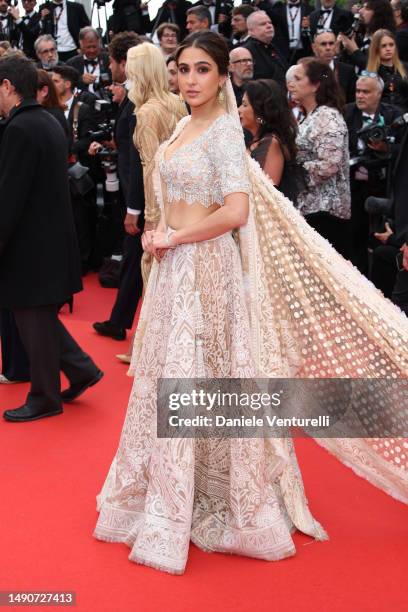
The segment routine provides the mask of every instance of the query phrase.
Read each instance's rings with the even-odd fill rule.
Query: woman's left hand
[[[161,249],[168,249],[174,246],[171,241],[171,237],[169,236],[167,232],[157,231],[152,232],[152,242],[154,250]]]

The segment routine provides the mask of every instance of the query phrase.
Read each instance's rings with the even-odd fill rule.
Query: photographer
[[[389,167],[391,151],[390,145],[387,139],[387,128],[401,112],[394,107],[381,102],[384,85],[383,81],[377,74],[363,71],[356,84],[356,102],[346,106],[346,120],[349,132],[350,166],[352,206],[350,229],[350,258],[353,264],[363,273],[367,275],[368,267],[369,218],[364,208],[365,199],[370,196],[385,197],[387,188],[387,171]]]
[[[78,88],[95,94],[97,90],[109,84],[111,80],[109,69],[109,59],[108,54],[102,51],[100,37],[98,33],[94,28],[88,26],[81,29],[79,33],[79,39],[81,54],[74,57],[67,61],[67,65],[74,67],[79,73],[80,77],[78,85]]]
[[[17,33],[15,28],[15,24],[12,16],[10,13],[10,0],[0,0],[0,40],[4,41],[8,41],[14,46],[16,43],[17,37]]]
[[[408,208],[406,204],[406,196],[408,188],[408,174],[406,170],[408,161],[408,129],[406,124],[401,128],[402,138],[397,157],[392,171],[390,200],[383,200],[387,213],[383,216],[389,220],[384,223],[383,231],[375,234],[378,246],[373,250],[373,260],[371,280],[382,292],[408,314]]]
[[[14,21],[14,25],[16,33],[16,46],[23,51],[26,56],[32,59],[36,58],[34,47],[35,40],[37,39],[41,32],[40,21],[40,16],[34,9],[36,5],[36,0],[22,0],[22,4],[25,11],[25,15],[21,16],[18,6],[10,7],[9,12]]]
[[[134,104],[129,100],[125,86],[126,78],[125,70],[127,50],[141,43],[140,39],[134,32],[122,32],[114,37],[109,46],[109,56],[113,82],[112,87],[113,99],[119,106],[114,133],[114,141],[118,155],[117,162],[119,178],[124,201],[122,214],[126,235],[123,246],[123,256],[119,287],[114,306],[107,321],[94,323],[94,329],[100,334],[122,341],[126,336],[126,330],[132,327],[137,305],[142,292],[142,281],[140,265],[142,255],[141,238],[141,230],[143,226],[142,216],[144,207],[143,170],[139,154],[133,143],[133,135],[136,125],[136,116],[134,112]],[[100,143],[93,142],[88,150],[93,156],[101,147]]]
[[[115,0],[112,6],[113,10],[113,13],[108,21],[108,30],[114,34],[125,31],[133,31],[139,34],[145,34],[148,29],[149,21],[148,17],[143,14],[140,0]],[[98,6],[104,6],[108,0],[97,0]]]
[[[91,24],[82,4],[65,0],[54,0],[40,6],[41,27],[44,34],[49,34],[55,38],[57,45],[59,59],[64,62],[77,55],[77,50],[79,46],[79,33],[82,28]]]
[[[76,92],[79,76],[78,72],[72,67],[64,65],[55,67],[52,74],[52,79],[56,88],[60,103],[65,107],[65,116],[68,122],[69,130],[69,140],[70,144],[69,151],[71,164],[78,161],[86,167],[90,166],[87,152],[91,141],[87,134],[95,128],[95,120],[91,108],[86,104],[79,101]],[[97,214],[94,192],[90,191],[86,195],[71,192],[73,210],[81,257],[82,274],[86,274],[89,269],[94,243]]]
[[[347,36],[345,32],[340,32],[337,40],[341,43],[344,50],[344,61],[347,61],[361,70],[365,69],[368,59],[368,52],[372,36],[378,29],[386,29],[394,33],[396,28],[393,10],[389,0],[366,0],[359,10],[360,19],[364,28],[365,32],[363,36],[358,36],[354,30],[351,36]]]
[[[192,3],[187,0],[165,0],[158,12],[154,20],[149,24],[148,31],[155,32],[160,25],[165,22],[168,23],[173,23],[178,25],[180,29],[180,39],[182,40],[188,33],[186,28],[187,12],[192,6]]]

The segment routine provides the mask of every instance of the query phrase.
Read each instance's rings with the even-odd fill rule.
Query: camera
[[[390,130],[386,126],[376,125],[370,125],[360,129],[357,133],[358,136],[362,142],[363,142],[366,148],[370,142],[373,143],[388,142],[390,141],[389,136]]]
[[[95,101],[95,109],[104,119],[98,124],[97,129],[93,131],[89,131],[87,135],[94,141],[101,143],[113,140],[115,121],[114,117],[115,113],[115,109],[111,100],[99,99]],[[119,179],[117,175],[117,159],[118,155],[116,150],[105,146],[97,152],[96,157],[100,161],[106,175],[105,184],[107,192],[115,193],[119,191]]]

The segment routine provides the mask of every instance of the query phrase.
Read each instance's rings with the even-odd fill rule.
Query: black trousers
[[[399,252],[397,247],[390,245],[381,245],[376,247],[373,251],[371,273],[371,277],[370,279],[377,288],[381,290],[385,297],[391,299],[392,294],[398,272],[396,261],[396,257]]]
[[[87,354],[83,351],[72,337],[58,318],[58,305],[48,305],[35,307],[12,309],[19,333],[30,363],[30,372],[31,388],[25,403],[38,411],[61,408],[60,387],[60,370],[66,375],[71,384],[82,383],[87,381],[97,375],[98,368]]]
[[[97,220],[97,211],[96,204],[87,196],[77,196],[71,195],[71,200],[75,225],[80,253],[81,263],[83,272],[86,272],[89,265],[94,245]]]
[[[348,258],[349,251],[348,248],[349,222],[348,220],[344,220],[325,212],[318,212],[305,215],[305,219],[318,233],[329,241],[339,254],[340,253],[343,257]]]
[[[122,265],[117,296],[109,319],[112,324],[121,328],[131,329],[139,300],[142,294],[143,284],[141,273],[141,260],[143,252],[141,241],[141,232],[133,236],[127,234],[124,240]]]
[[[0,314],[0,327],[1,345],[2,367],[2,373],[8,380],[13,381],[25,382],[30,380],[30,371],[28,357],[20,338],[13,313],[7,309],[1,309]]]

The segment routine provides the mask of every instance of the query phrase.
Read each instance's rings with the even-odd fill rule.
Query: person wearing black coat
[[[251,52],[254,63],[254,79],[272,79],[277,81],[285,87],[286,82],[285,78],[288,65],[281,52],[273,43],[274,34],[274,30],[270,16],[266,11],[260,10],[252,13],[248,16],[247,21],[249,37],[242,45]]]
[[[109,67],[109,58],[107,53],[102,50],[100,37],[98,32],[90,26],[82,29],[79,36],[80,42],[81,55],[77,55],[69,60],[66,64],[73,67],[78,71],[79,75],[78,89],[89,92],[93,94],[102,87],[106,87],[111,81],[111,77]]]
[[[41,18],[42,34],[50,34],[56,39],[59,59],[64,62],[75,56],[79,47],[79,33],[82,28],[90,25],[90,21],[82,4],[65,0],[54,0],[41,5],[39,9]]]
[[[36,60],[36,56],[34,46],[35,41],[41,33],[40,15],[34,11],[36,0],[22,0],[22,4],[25,11],[25,15],[21,15],[17,6],[10,8],[9,12],[14,21],[13,36],[14,38],[13,45],[23,51],[26,56]]]
[[[275,28],[274,45],[281,50],[285,58],[290,64],[294,64],[300,58],[311,54],[309,28],[301,26],[308,20],[305,20],[311,13],[313,9],[307,3],[300,0],[288,0],[288,2],[277,2],[267,11]]]
[[[322,0],[320,9],[313,10],[309,16],[310,28],[311,36],[314,37],[317,31],[329,30],[333,31],[337,36],[340,32],[347,33],[351,28],[353,21],[353,14],[349,11],[341,8],[336,5],[336,0]]]
[[[349,244],[351,261],[363,273],[367,275],[368,269],[369,217],[364,207],[366,199],[370,196],[385,197],[387,188],[387,179],[388,162],[371,153],[369,147],[364,148],[358,132],[362,127],[373,125],[383,125],[390,126],[401,113],[399,109],[390,105],[381,103],[382,86],[378,78],[360,77],[357,82],[356,93],[356,103],[348,104],[346,108],[346,121],[349,133],[349,146],[351,165],[350,173],[351,203],[350,237]],[[363,155],[368,161],[352,162]]]
[[[139,153],[133,142],[133,136],[136,126],[136,118],[134,105],[127,96],[126,90],[118,85],[112,85],[114,100],[119,103],[119,109],[115,124],[114,140],[117,148],[118,156],[118,173],[125,206],[122,212],[126,233],[123,245],[123,257],[118,291],[115,302],[108,320],[94,323],[94,329],[100,334],[109,336],[119,340],[126,338],[126,330],[132,327],[138,303],[143,287],[141,272],[141,260],[143,252],[141,244],[141,231],[143,227],[144,196],[143,177],[143,170]],[[117,83],[124,83],[126,79],[125,68],[127,50],[141,41],[132,33],[121,33],[110,43],[109,50],[111,60],[113,80]]]
[[[188,33],[186,27],[186,16],[188,9],[192,8],[193,4],[187,0],[165,0],[158,12],[154,20],[150,21],[149,31],[154,32],[160,24],[165,22],[174,23],[178,25],[180,29],[180,39],[182,40]]]
[[[29,357],[31,388],[23,406],[5,411],[4,418],[9,421],[29,421],[63,413],[62,402],[73,400],[103,376],[89,356],[85,354],[58,319],[58,306],[73,294],[81,290],[79,259],[71,208],[67,175],[67,147],[65,135],[57,121],[36,102],[37,84],[37,72],[32,62],[25,58],[12,56],[0,59],[0,114],[7,117],[0,147],[0,219],[0,307],[12,310],[21,339]],[[70,381],[69,388],[60,393],[60,373],[61,369]]]

